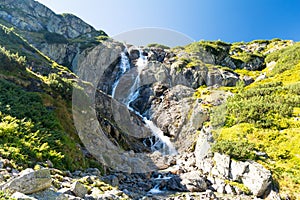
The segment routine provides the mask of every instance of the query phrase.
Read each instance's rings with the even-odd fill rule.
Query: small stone
[[[87,188],[81,183],[77,181],[73,183],[71,189],[72,192],[77,196],[83,198],[88,192]]]
[[[96,168],[88,168],[86,171],[86,173],[88,173],[95,176],[100,176],[101,174],[100,170]]]
[[[13,193],[11,197],[17,200],[38,200],[36,198],[28,196],[20,192],[17,192]]]
[[[102,178],[103,181],[108,184],[113,185],[111,186],[115,187],[119,185],[119,181],[117,176],[113,175],[108,175],[110,176],[106,176]]]
[[[235,194],[235,192],[233,188],[231,188],[233,187],[228,184],[226,184],[225,189],[226,194]]]
[[[63,188],[59,190],[56,192],[62,194],[67,194],[72,195],[72,190],[69,188]]]

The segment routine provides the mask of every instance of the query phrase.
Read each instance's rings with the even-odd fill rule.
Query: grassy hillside
[[[46,165],[46,161],[51,161],[56,168],[72,170],[83,168],[93,165],[93,160],[87,161],[80,148],[81,144],[72,121],[71,102],[72,88],[75,84],[75,76],[66,68],[57,64],[52,61],[29,44],[11,29],[1,26],[0,33],[0,92],[0,156],[14,160],[17,165],[22,168],[27,167],[32,167],[37,164]]]
[[[252,159],[256,160],[272,171],[274,179],[277,181],[282,195],[286,194],[293,198],[300,198],[300,154],[299,156],[300,148],[300,42],[293,45],[266,55],[265,63],[273,63],[263,70],[266,74],[267,78],[256,82],[246,87],[238,89],[236,94],[228,99],[227,104],[227,110],[225,123],[223,127],[215,136],[216,140],[213,150],[231,155],[234,158],[238,160]],[[259,154],[254,152],[263,152],[266,154]]]

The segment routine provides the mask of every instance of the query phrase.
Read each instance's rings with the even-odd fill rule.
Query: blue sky
[[[227,42],[248,41],[256,39],[270,39],[274,38],[291,39],[296,41],[300,40],[300,0],[185,0],[153,0],[149,1],[135,0],[55,0],[37,0],[52,9],[55,13],[71,13],[76,15],[97,29],[101,29],[111,36],[127,31],[139,28],[148,27],[154,27],[171,29],[182,33],[196,40],[222,40]]]

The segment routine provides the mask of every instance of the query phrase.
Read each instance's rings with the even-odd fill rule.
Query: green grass
[[[162,44],[154,43],[150,43],[152,44],[148,44],[147,47],[151,47],[165,49],[169,49],[171,48],[167,46]]]
[[[0,191],[0,200],[17,200],[15,198],[11,198],[12,192],[10,191]]]
[[[0,114],[0,138],[0,152],[1,156],[15,161],[19,166],[26,167],[32,167],[39,162],[43,163],[47,160],[51,160],[56,168],[72,170],[85,168],[91,166],[102,167],[92,159],[87,160],[82,153],[78,146],[81,142],[76,132],[73,120],[71,105],[72,88],[76,85],[74,81],[70,79],[62,78],[62,74],[70,73],[65,67],[58,65],[34,49],[11,30],[2,26],[1,33],[0,43],[6,47],[0,47]],[[44,68],[52,72],[49,74],[44,74],[39,71],[32,72],[29,64],[33,61],[30,57],[28,51],[34,58],[36,63],[45,64]],[[30,92],[32,89],[37,87],[43,92]],[[32,86],[34,82],[39,84]],[[15,48],[20,45],[20,49]]]
[[[295,44],[286,48],[274,52],[268,55],[267,54],[266,61],[268,63],[274,61],[276,62],[276,66],[267,74],[270,76],[275,76],[279,74],[284,72],[284,71],[292,69],[296,65],[300,62],[300,44],[299,42]]]
[[[300,189],[299,185],[300,181],[300,154],[300,147],[299,143],[300,139],[300,122],[295,119],[300,116],[300,92],[299,71],[299,65],[295,65],[286,69],[283,73],[275,75],[263,81],[254,83],[254,84],[244,88],[232,97],[229,98],[226,105],[227,109],[226,118],[224,126],[215,134],[216,142],[213,146],[213,151],[218,152],[225,153],[238,160],[252,159],[256,160],[272,171],[274,178],[279,184],[281,194],[288,194],[296,198],[300,198]],[[256,156],[253,151],[259,151],[266,152],[268,158]],[[290,59],[292,65],[297,62]],[[290,79],[290,75],[295,76],[295,79]]]
[[[55,167],[63,169],[74,169],[84,167],[84,161],[83,157],[77,149],[75,141],[65,132],[69,131],[75,131],[68,128],[66,131],[67,126],[72,125],[71,122],[62,125],[62,123],[68,119],[72,119],[71,116],[65,116],[69,112],[63,109],[65,105],[59,105],[59,102],[56,102],[55,107],[45,106],[39,94],[35,93],[25,92],[22,88],[15,85],[4,80],[0,80],[0,121],[0,138],[1,156],[14,160],[19,164],[26,167],[28,166],[32,167],[37,162],[43,162],[49,159],[52,161]],[[63,112],[67,112],[62,116],[57,116]]]
[[[220,41],[200,41],[198,42],[194,42],[186,46],[185,47],[185,51],[189,53],[195,53],[200,52],[204,50],[210,52],[215,55],[221,54],[220,53],[225,51],[229,51],[230,44]]]

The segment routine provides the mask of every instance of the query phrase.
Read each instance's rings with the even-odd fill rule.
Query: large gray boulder
[[[241,178],[244,185],[250,189],[253,194],[254,195],[260,197],[265,197],[270,192],[272,183],[272,179],[271,172],[263,167],[262,165],[252,161],[249,161],[245,163],[249,165],[248,166],[246,171]]]
[[[202,192],[207,190],[208,186],[206,182],[205,178],[201,177],[199,172],[195,171],[192,171],[192,172],[185,173],[181,175],[180,176],[181,180],[182,178],[181,184],[185,186],[186,187],[188,191],[193,192]]]
[[[27,169],[22,172],[19,177],[17,177],[2,186],[2,189],[8,189],[13,191],[17,191],[25,194],[29,194],[33,193],[49,188],[51,185],[52,181],[49,169],[42,169],[35,171],[31,169]]]

